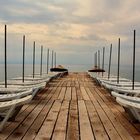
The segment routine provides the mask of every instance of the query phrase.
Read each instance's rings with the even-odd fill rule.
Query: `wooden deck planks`
[[[108,117],[111,121],[122,138],[122,139],[124,139],[124,140],[132,140],[133,139],[130,134],[128,133],[128,131],[124,128],[123,125],[121,125],[120,121],[117,119],[117,117],[116,118],[112,111],[111,110],[102,100],[99,101],[100,104],[101,106],[104,110],[105,111]],[[100,94],[100,91],[99,90],[96,90],[96,93],[98,93],[98,94],[96,94],[97,95],[96,98],[100,98],[100,96],[98,94]]]
[[[40,102],[40,100],[33,100],[31,104],[23,111],[22,110],[19,112],[22,112],[17,115],[16,120],[13,124],[13,122],[5,128],[4,128],[2,133],[0,135],[0,139],[6,139],[12,135],[16,129],[16,127],[17,129],[20,125],[28,116],[38,105]],[[43,94],[43,95],[38,98],[38,99],[42,98],[46,96],[45,94]],[[49,95],[50,90],[48,93]],[[44,92],[44,90],[42,91]]]
[[[89,119],[86,108],[85,103],[83,100],[79,100],[81,101],[78,101],[79,115],[79,119],[80,125],[79,123],[80,127],[80,134],[81,140],[94,140],[94,138],[91,127]]]
[[[37,140],[44,139],[51,139],[53,132],[54,128],[58,115],[61,105],[61,101],[60,100],[56,100],[53,105],[48,115],[41,128],[38,134],[35,139]]]
[[[67,87],[62,87],[61,91],[58,97],[59,100],[63,100],[65,96],[66,88]]]
[[[94,107],[91,101],[86,101],[86,105],[87,109],[90,119],[92,128],[96,139],[103,140],[109,140],[109,138],[100,119],[97,112]]]
[[[45,119],[52,106],[54,102],[54,100],[58,95],[60,91],[60,90],[59,86],[58,88],[55,88],[57,89],[53,91],[53,90],[51,91],[50,98],[48,97],[46,101],[46,104],[39,115],[38,115],[36,119],[29,130],[28,130],[23,139],[25,140],[28,139],[34,139],[36,137],[36,133],[37,134]],[[54,93],[55,91],[55,95]],[[48,99],[48,103],[47,101]]]
[[[111,96],[107,96],[109,97],[105,96],[107,97],[108,100],[107,103],[108,101],[107,105],[111,110],[113,114],[117,117],[123,127],[127,130],[129,134],[133,135],[134,139],[139,140],[140,138],[139,131],[135,129],[135,128],[131,123],[129,120],[131,119],[128,119],[124,116],[126,116],[126,113],[125,113],[123,108],[118,105],[117,103],[111,102]],[[103,93],[99,92],[97,93],[101,94]],[[103,96],[102,96],[103,98],[105,97]]]
[[[90,99],[84,87],[79,88],[81,89],[82,97],[83,95],[83,100],[90,100]]]
[[[53,94],[56,89],[57,88],[53,88],[51,93],[47,96],[47,93],[45,99],[41,100],[41,102],[39,104],[29,115],[20,125],[13,133],[10,137],[7,138],[10,140],[15,139],[13,140],[17,139],[17,140],[22,138],[28,130],[28,129],[34,122],[37,117],[42,111],[46,104]]]
[[[56,124],[52,138],[52,140],[65,140],[66,138],[67,123],[68,113],[69,105],[69,101],[63,101],[62,106],[60,110],[60,111],[57,122],[56,123]]]
[[[48,105],[45,105],[45,106],[34,122],[29,129],[23,138],[23,140],[31,139],[29,140],[31,140],[35,138],[40,129],[41,126],[42,128],[42,124],[43,124],[46,117],[52,106],[54,102],[51,100],[46,104]]]
[[[70,103],[69,115],[68,122],[67,136],[67,140],[79,140],[80,139],[79,130],[78,114],[77,101],[76,100],[72,100]]]
[[[72,88],[71,87],[67,87],[65,95],[65,100],[66,100],[70,101],[72,97],[72,93],[71,95],[72,90],[71,92]]]
[[[94,105],[96,109],[96,111],[97,111],[100,118],[106,130],[106,131],[108,134],[110,138],[110,139],[115,140],[115,139],[120,140],[121,140],[121,137],[120,136],[113,125],[109,119],[106,115],[104,111],[101,107],[100,105],[94,96],[95,95],[90,92],[89,93],[89,94],[89,95],[92,101],[92,102]]]
[[[72,87],[72,100],[77,100],[77,95],[76,88],[74,87]]]
[[[15,122],[8,123],[2,133],[0,133],[0,139],[6,139],[13,140],[11,139],[36,140],[47,140],[51,139],[56,140],[102,140],[134,140],[132,139],[138,140],[140,139],[139,124],[136,125],[129,121],[129,116],[125,113],[123,108],[117,104],[107,91],[102,88],[97,86],[91,78],[85,73],[71,73],[71,74],[62,78],[52,81],[45,90],[41,91],[33,101],[29,105],[25,105],[20,112],[17,117]]]

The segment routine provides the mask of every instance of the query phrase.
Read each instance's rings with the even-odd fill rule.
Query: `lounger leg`
[[[134,113],[135,114],[133,110],[129,108],[124,107],[125,110],[129,115],[132,121],[133,122],[137,122],[137,118],[136,120]]]
[[[0,125],[0,132],[1,132],[5,124],[8,120],[10,116],[14,110],[15,109],[15,105],[13,105],[7,113],[4,119],[3,120]]]
[[[136,110],[133,108],[125,108],[125,110],[129,115],[132,120],[132,122],[137,123],[139,121],[140,122],[139,114],[138,114],[137,110]]]
[[[137,109],[133,108],[133,111],[135,114],[136,119],[140,122],[140,114],[139,114]]]
[[[32,99],[33,99],[35,95],[36,95],[39,90],[38,88],[36,89],[34,89],[32,95]]]
[[[23,105],[22,105],[20,106],[19,106],[14,109],[14,114],[13,112],[12,117],[9,118],[9,121],[14,121],[15,119],[15,118],[21,109]]]

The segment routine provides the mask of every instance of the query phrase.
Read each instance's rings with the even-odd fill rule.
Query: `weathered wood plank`
[[[124,111],[123,109],[120,109],[120,105],[118,110],[118,104],[115,103],[114,105],[114,101],[109,97],[109,99],[107,102],[108,103],[105,102],[107,106],[109,107],[107,108],[110,108],[114,115],[115,117],[116,115],[116,117],[124,128],[128,131],[129,135],[130,133],[131,135],[134,139],[139,140],[140,138],[139,131],[137,131],[137,130],[130,122],[127,118],[123,116],[125,112]],[[104,94],[102,90],[99,90],[101,91],[97,93],[99,94],[103,94],[104,96],[105,93]],[[108,99],[107,96],[109,96],[109,94],[105,96],[107,99]]]
[[[58,95],[60,90],[59,86],[57,89],[52,91],[50,95],[51,95],[49,100],[49,98],[47,98],[45,107],[43,108],[41,112],[38,116],[35,121],[32,125],[31,127],[27,132],[23,139],[26,139],[24,140],[29,139],[31,140],[32,138],[33,140],[39,130],[43,122],[46,117],[46,116],[48,113],[55,99]]]
[[[61,109],[56,123],[56,128],[55,126],[54,132],[52,138],[52,140],[65,140],[66,138],[67,123],[68,113],[69,105],[69,101],[63,101]]]
[[[76,89],[75,87],[72,87],[72,100],[77,100],[77,96]]]
[[[95,109],[92,103],[90,102],[92,101],[86,101],[85,104],[86,102],[87,109],[89,114],[92,127],[95,137],[97,140],[109,140],[108,136],[105,129],[104,128],[104,127]]]
[[[18,140],[22,138],[28,130],[30,127],[34,122],[39,114],[45,106],[46,104],[52,96],[56,89],[57,88],[53,88],[49,95],[47,97],[47,93],[46,95],[44,94],[45,96],[38,105],[29,115],[18,127],[8,138],[10,140],[15,139],[13,140],[17,139]]]
[[[90,98],[92,101],[92,102],[94,105],[103,124],[110,138],[110,139],[114,140],[118,139],[116,140],[121,140],[121,137],[120,136],[112,124],[109,119],[106,115],[105,113],[98,102],[94,96],[95,93],[92,94],[89,90],[88,93],[90,97]]]
[[[63,100],[65,95],[66,89],[66,87],[62,87],[61,91],[58,97],[59,100]]]
[[[80,87],[82,95],[84,100],[90,100],[90,99],[84,87]]]
[[[78,116],[77,101],[76,100],[72,100],[70,103],[69,117],[68,122],[68,126],[67,130],[68,128],[67,133],[67,140],[79,140],[80,137],[79,132]]]
[[[71,94],[72,90],[71,92],[71,87],[67,87],[65,95],[65,100],[66,100],[70,101],[72,97],[72,92]]]
[[[53,96],[53,100],[57,100],[57,99],[60,94],[62,88],[61,87],[57,87],[57,88]]]
[[[126,129],[122,126],[120,122],[117,118],[118,117],[115,117],[111,110],[109,108],[105,103],[104,101],[103,103],[103,101],[98,94],[99,94],[101,93],[97,93],[100,91],[96,89],[95,91],[96,91],[95,93],[94,91],[96,99],[98,99],[98,101],[103,109],[106,113],[108,117],[111,121],[112,123],[115,127],[117,131],[123,140],[133,140],[132,136],[128,133]]]
[[[71,85],[71,78],[69,78],[67,83],[67,87],[70,87]]]
[[[53,105],[49,113],[42,126],[38,134],[35,139],[35,140],[46,139],[51,139],[53,132],[54,127],[58,116],[59,111],[61,106],[61,102],[60,100],[56,100]]]
[[[82,100],[83,98],[81,91],[79,87],[76,87],[76,91],[78,100]]]
[[[87,112],[85,104],[83,100],[79,100],[81,101],[78,101],[79,115],[80,129],[80,134],[81,140],[94,140],[94,138],[90,123]]]
[[[32,140],[36,137],[36,136],[39,131],[41,126],[42,126],[43,123],[45,118],[46,118],[46,116],[48,113],[50,109],[51,108],[54,101],[50,100],[47,104],[43,109],[36,119],[27,132],[23,138],[23,140],[29,140],[27,139]]]

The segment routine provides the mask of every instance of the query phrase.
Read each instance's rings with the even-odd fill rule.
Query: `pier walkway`
[[[0,140],[6,139],[11,140],[21,140],[19,139],[28,140],[33,140],[31,139],[40,140],[50,140],[48,139],[58,140],[110,140],[108,139],[115,140],[140,140],[140,123],[131,123],[129,116],[125,112],[123,108],[118,104],[115,101],[106,90],[100,87],[85,73],[70,73],[69,75],[59,79],[52,81],[45,89],[40,92],[30,104],[24,105],[20,112],[17,116],[14,122],[8,122],[4,129],[0,134]]]

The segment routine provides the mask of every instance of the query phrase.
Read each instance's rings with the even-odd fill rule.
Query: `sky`
[[[33,41],[36,41],[37,52],[36,53],[38,63],[40,59],[40,46],[43,45],[44,47],[44,61],[46,61],[47,48],[54,50],[57,54],[57,62],[63,64],[86,64],[93,65],[94,61],[94,53],[100,49],[102,55],[102,47],[106,48],[105,58],[105,63],[108,64],[109,50],[111,42],[113,46],[112,63],[115,64],[117,63],[117,54],[118,38],[121,38],[121,63],[124,64],[131,65],[132,61],[133,34],[133,30],[136,29],[136,62],[139,66],[140,41],[139,42],[140,34],[140,7],[139,9],[140,1],[138,0],[82,0],[2,0],[0,2],[0,58],[0,62],[3,62],[4,42],[4,25],[7,24],[8,32],[8,63],[20,63],[22,59],[22,36],[25,35],[26,37],[26,63],[32,63],[32,51]]]

